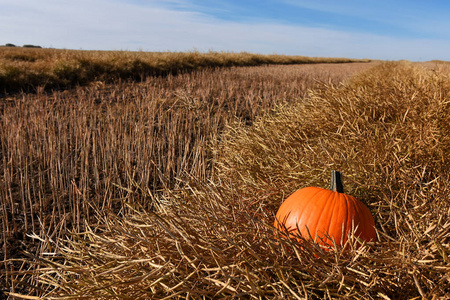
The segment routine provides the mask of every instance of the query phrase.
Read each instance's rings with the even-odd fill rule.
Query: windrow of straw
[[[450,150],[450,83],[448,71],[431,70],[404,63],[384,63],[338,87],[329,85],[312,92],[306,98],[294,105],[282,105],[272,114],[266,114],[249,126],[232,125],[215,146],[216,172],[209,183],[193,179],[187,188],[170,191],[149,211],[128,202],[129,210],[120,217],[102,210],[96,216],[97,224],[86,227],[85,232],[72,234],[58,241],[48,257],[36,258],[37,276],[47,287],[44,294],[49,297],[73,297],[97,299],[223,298],[324,299],[340,298],[361,299],[383,299],[450,298],[450,266],[448,256],[450,252],[450,176],[448,165]],[[310,185],[326,187],[331,168],[343,171],[346,192],[358,197],[369,207],[376,219],[378,240],[356,249],[325,251],[312,243],[305,242],[300,246],[297,242],[283,238],[272,226],[276,209],[286,196],[298,188]]]
[[[29,235],[48,235],[49,240],[61,239],[67,231],[82,232],[86,223],[96,222],[94,212],[103,210],[126,214],[130,205],[141,205],[150,211],[160,201],[158,197],[184,184],[183,180],[187,175],[203,180],[209,179],[214,164],[209,146],[226,126],[238,120],[250,125],[263,111],[269,111],[278,103],[295,101],[321,81],[340,82],[355,72],[369,68],[370,64],[329,64],[323,65],[267,66],[241,68],[209,69],[172,76],[149,78],[145,82],[110,85],[100,82],[68,91],[47,93],[40,88],[35,94],[19,94],[0,102],[0,214],[1,218],[0,253],[1,260],[0,285],[13,292],[21,291],[32,279],[19,277],[13,273],[31,267],[15,259],[23,258],[22,250],[38,255],[53,251],[49,243],[32,240]]]
[[[116,82],[120,80],[142,80],[150,76],[163,76],[207,68],[239,66],[254,66],[268,64],[298,64],[366,62],[370,60],[339,58],[327,58],[298,56],[272,55],[264,55],[247,53],[211,52],[205,53],[195,52],[150,52],[110,51],[93,51],[48,49],[0,47],[0,94],[22,91],[34,91],[40,86],[44,86],[48,89],[73,87],[96,81]]]

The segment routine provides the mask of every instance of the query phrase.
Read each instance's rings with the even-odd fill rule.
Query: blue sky
[[[163,0],[0,0],[0,44],[12,43],[17,45],[32,44],[55,48],[97,50],[185,51],[219,51],[238,52],[245,51],[254,53],[379,59],[390,60],[406,59],[416,61],[438,59],[450,61],[450,1],[386,0],[323,0],[259,0]]]

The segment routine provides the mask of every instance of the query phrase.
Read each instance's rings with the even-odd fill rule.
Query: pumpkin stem
[[[340,172],[333,170],[332,173],[331,181],[331,185],[330,189],[335,192],[342,193],[344,193],[344,191],[342,179],[342,175]]]

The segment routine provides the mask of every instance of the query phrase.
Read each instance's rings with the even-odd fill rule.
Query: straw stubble
[[[52,247],[53,257],[37,252],[34,271],[41,281],[41,294],[54,297],[115,298],[262,298],[285,299],[316,298],[386,299],[449,297],[448,264],[450,225],[448,157],[450,149],[448,137],[450,85],[448,68],[426,67],[403,63],[383,63],[343,84],[304,85],[315,88],[308,92],[300,87],[299,77],[283,68],[276,74],[272,68],[203,72],[182,77],[182,85],[167,94],[145,97],[138,96],[151,91],[139,85],[126,85],[117,90],[78,90],[79,99],[90,99],[83,113],[87,119],[66,116],[73,124],[82,123],[73,134],[66,133],[64,124],[58,132],[73,143],[55,141],[49,152],[58,153],[58,149],[73,149],[78,158],[72,163],[75,170],[66,170],[61,162],[65,156],[59,154],[57,161],[41,168],[47,176],[40,179],[56,190],[63,183],[72,188],[67,214],[74,226],[64,225],[72,234],[48,237],[49,232],[40,234]],[[343,171],[347,193],[357,197],[367,205],[376,219],[378,241],[353,248],[359,242],[350,235],[348,247],[327,251],[312,242],[287,239],[273,228],[274,213],[283,200],[296,189],[311,185],[326,187],[331,168]],[[8,154],[9,161],[24,162],[24,167],[11,170],[4,164],[8,178],[38,178],[45,175],[19,176],[36,159],[26,158],[27,146],[16,142],[14,154]],[[35,184],[9,185],[11,193],[18,192],[20,203],[4,196],[3,207],[27,205]],[[78,174],[73,181],[56,180],[64,177],[50,167]],[[164,99],[153,107],[143,99]],[[162,112],[149,121],[148,115],[159,108]],[[192,136],[193,148],[176,148],[181,144],[185,147]],[[153,132],[152,143],[146,140],[150,135],[148,128],[156,128]],[[159,82],[160,88],[178,76]],[[77,223],[78,214],[89,223]],[[149,149],[160,149],[152,157]],[[148,168],[157,168],[155,177]],[[93,134],[95,126],[103,129]],[[198,165],[193,158],[203,159]],[[19,223],[10,218],[8,224]]]

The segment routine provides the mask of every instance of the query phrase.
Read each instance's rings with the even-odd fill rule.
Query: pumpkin
[[[372,241],[376,240],[376,233],[374,220],[369,210],[362,202],[351,196],[344,194],[341,172],[332,171],[331,190],[315,187],[308,187],[297,190],[284,201],[277,212],[274,225],[277,229],[288,232],[290,237],[294,238],[299,236],[307,240],[312,238],[319,244],[327,246],[333,246],[333,241],[338,245],[343,246],[346,242],[349,234],[353,231],[355,236],[366,241]]]

